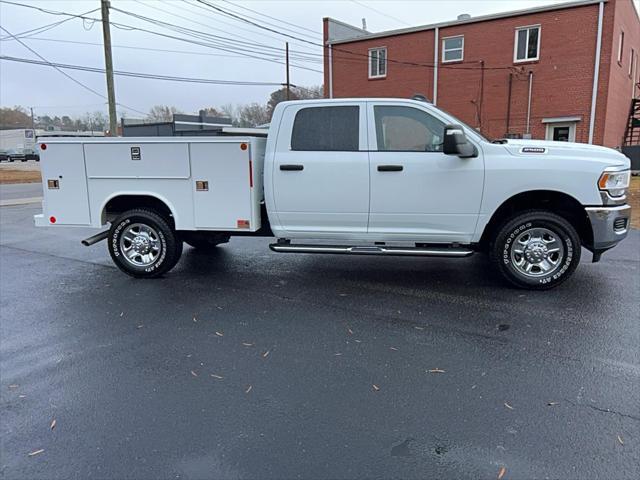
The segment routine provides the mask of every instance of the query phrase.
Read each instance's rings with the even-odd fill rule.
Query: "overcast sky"
[[[308,40],[311,44],[289,39],[228,17],[193,0],[111,0],[112,7],[211,35],[201,40],[159,26],[112,9],[111,22],[211,44],[213,40],[226,51],[143,32],[111,27],[115,70],[209,79],[281,83],[285,81],[285,67],[278,63],[284,60],[284,42],[289,40],[292,57],[291,82],[298,85],[320,85],[322,81],[322,49],[311,43],[321,43],[322,17],[329,16],[359,27],[365,17],[368,30],[373,32],[450,20],[465,12],[473,16],[563,2],[556,0],[377,0],[291,0],[287,1],[255,0],[208,0],[213,4],[279,31]],[[99,96],[86,90],[50,67],[4,61],[0,61],[0,106],[34,106],[36,114],[81,114],[87,111],[106,110],[105,101]],[[274,86],[203,85],[116,76],[116,101],[144,113],[155,104],[173,105],[186,113],[195,113],[199,108],[234,103],[265,102]],[[47,31],[21,39],[32,49],[51,62],[104,68],[101,24],[89,20],[73,19]],[[0,2],[0,25],[14,35],[68,18]],[[79,14],[101,7],[99,0],[10,0],[54,11]],[[0,55],[38,60],[35,54],[0,30]],[[67,70],[68,74],[100,93],[106,94],[104,74]],[[139,113],[119,107],[118,113],[131,117],[141,117]],[[243,55],[268,57],[269,61],[252,58]],[[100,10],[86,16],[100,18]],[[80,44],[66,42],[89,42]]]

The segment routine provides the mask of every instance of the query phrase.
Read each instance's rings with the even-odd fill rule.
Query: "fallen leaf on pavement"
[[[215,334],[220,337],[223,337],[223,333],[216,331]]]
[[[515,410],[514,409],[511,405],[506,402],[504,402],[504,406],[509,409],[511,410]]]
[[[546,405],[551,406],[557,405],[560,403],[558,402],[548,402],[548,404]]]
[[[142,325],[138,325],[137,328],[138,329],[139,329],[143,328],[144,325],[140,324]]]
[[[121,312],[120,315],[120,317],[123,317],[124,313],[125,312]]]
[[[39,454],[45,451],[43,450],[45,449],[39,449],[34,451],[33,451],[28,454],[29,457],[31,457]]]
[[[379,391],[380,389],[380,387],[376,386],[378,385],[372,384],[372,386],[375,391]]]
[[[395,347],[390,347],[390,350],[394,351],[398,351],[399,350]]]
[[[497,480],[501,480],[504,476],[506,472],[506,468],[504,467],[505,466],[501,467],[498,473]]]
[[[270,351],[268,350],[266,351],[262,354],[262,357],[265,358],[269,355]]]
[[[623,440],[620,435],[617,435],[617,439],[621,445],[625,445],[624,444]]]
[[[210,374],[211,377],[218,379],[223,379],[223,377],[219,375],[214,374]]]
[[[439,368],[436,368],[428,370],[429,373],[445,373],[445,370]]]
[[[248,347],[255,345],[253,343],[243,342],[242,345]]]
[[[347,330],[350,335],[353,335],[354,331],[353,333],[352,329],[348,328]]]
[[[417,330],[424,330],[424,327],[416,326],[413,327]]]
[[[341,356],[343,354],[341,353],[336,353],[333,355],[337,356]]]
[[[198,375],[197,373],[192,370],[191,371],[192,376],[197,377]]]
[[[246,388],[245,393],[249,393],[252,389],[252,385],[249,385],[247,389]]]
[[[53,430],[56,426],[57,423],[56,419],[53,419],[50,425],[50,429]]]
[[[193,322],[197,322],[197,319],[194,315],[193,320]]]

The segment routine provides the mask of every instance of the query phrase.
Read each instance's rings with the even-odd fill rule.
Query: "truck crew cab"
[[[82,242],[89,245],[107,237],[109,251],[116,265],[130,276],[146,278],[166,274],[179,260],[184,242],[197,248],[212,248],[235,235],[276,236],[270,248],[276,252],[459,257],[486,252],[498,271],[510,282],[522,288],[547,289],[558,285],[575,272],[583,246],[592,252],[594,261],[628,235],[630,213],[626,200],[630,177],[630,160],[613,149],[583,144],[510,139],[492,142],[445,112],[423,101],[396,99],[323,99],[285,102],[276,107],[266,140],[259,134],[214,137],[106,138],[40,139],[44,191],[43,214],[34,216],[37,226],[91,226],[97,228],[110,224],[109,229]]]

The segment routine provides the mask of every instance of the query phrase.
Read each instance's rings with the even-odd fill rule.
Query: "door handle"
[[[401,165],[378,165],[377,170],[381,172],[392,172],[403,171],[403,166]]]
[[[301,171],[305,168],[304,167],[303,165],[289,164],[281,164],[279,168],[280,168],[281,171]]]

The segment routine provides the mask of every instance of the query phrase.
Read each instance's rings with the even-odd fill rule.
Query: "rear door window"
[[[359,106],[332,106],[330,107],[310,107],[299,110],[295,117],[291,141],[291,149],[295,151],[359,151]]]

